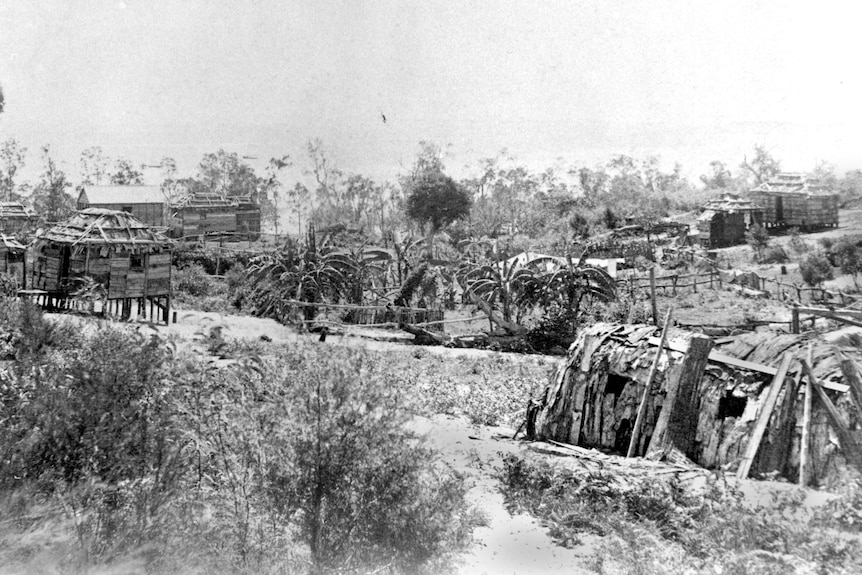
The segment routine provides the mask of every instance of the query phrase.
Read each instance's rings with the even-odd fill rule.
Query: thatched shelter
[[[643,428],[633,454],[659,457],[672,447],[703,467],[735,469],[743,457],[782,356],[788,351],[794,356],[750,469],[753,475],[775,472],[794,480],[798,477],[804,389],[800,359],[806,357],[808,342],[812,344],[814,373],[852,431],[862,424],[845,381],[845,370],[859,369],[850,358],[842,362],[836,347],[813,337],[774,333],[748,333],[717,346],[706,336],[671,328],[644,411]],[[530,410],[527,425],[529,435],[536,439],[551,439],[567,443],[625,453],[629,448],[636,417],[659,341],[657,327],[646,325],[619,325],[598,323],[581,331],[538,405]],[[811,418],[807,483],[833,484],[842,477],[847,453],[838,443],[823,406],[815,402]],[[702,362],[692,361],[692,351],[696,346],[702,353]],[[859,349],[844,349],[849,357],[859,357]]]
[[[126,212],[94,208],[89,208],[77,213],[66,221],[51,228],[39,236],[34,245],[34,264],[31,287],[45,292],[48,305],[64,307],[70,298],[89,282],[84,279],[88,277],[103,288],[108,309],[129,318],[134,301],[138,303],[138,315],[146,314],[146,303],[150,304],[150,317],[154,319],[154,307],[166,322],[170,306],[172,241],[163,234],[148,226]]]

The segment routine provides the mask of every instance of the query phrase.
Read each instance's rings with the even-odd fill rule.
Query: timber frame
[[[88,301],[91,312],[95,307],[95,302],[100,300],[103,313],[130,320],[137,305],[136,317],[170,322],[172,241],[163,234],[141,222],[127,212],[93,208],[89,208],[77,213],[68,220],[51,228],[38,237],[35,242],[30,287],[24,294],[48,309],[67,309],[79,307],[82,300]]]

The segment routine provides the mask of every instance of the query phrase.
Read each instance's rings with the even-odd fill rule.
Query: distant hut
[[[636,455],[658,456],[668,453],[668,437],[673,448],[704,468],[736,468],[741,460],[781,358],[788,351],[796,358],[806,357],[808,341],[813,344],[813,371],[845,419],[858,428],[861,422],[844,379],[853,361],[842,361],[835,348],[824,341],[798,335],[774,333],[747,333],[720,348],[705,336],[672,328],[646,405],[643,429],[634,451]],[[545,391],[539,405],[531,409],[526,427],[534,439],[548,439],[625,454],[629,447],[639,405],[658,346],[658,328],[646,325],[622,325],[598,323],[583,330],[569,349],[568,356]],[[751,468],[752,475],[776,472],[795,481],[798,476],[803,396],[799,361],[793,360]],[[824,407],[815,402],[810,428],[808,483],[830,486],[842,481],[849,458],[845,446],[837,447]],[[708,359],[695,370],[686,352],[695,337]],[[848,354],[858,355],[858,350],[847,350]]]
[[[159,186],[137,185],[85,185],[80,188],[77,203],[77,209],[97,208],[127,212],[131,214],[138,220],[148,225],[161,227],[166,225],[166,202]]]
[[[26,266],[25,262],[26,246],[20,243],[14,238],[0,233],[0,273],[6,274],[14,279],[18,288],[25,288]]]
[[[16,236],[24,235],[30,232],[36,220],[35,214],[28,210],[23,204],[15,202],[0,202],[0,233]]]
[[[727,193],[720,198],[711,200],[704,205],[702,214],[698,217],[697,226],[699,242],[706,248],[716,248],[734,245],[744,241],[746,231],[753,225],[763,225],[763,212],[762,208],[749,200],[741,199],[738,195]]]
[[[763,208],[763,221],[765,227],[774,228],[797,227],[806,230],[838,226],[839,195],[818,181],[797,173],[782,173],[753,189],[749,193],[750,200]]]
[[[131,315],[133,303],[138,303],[138,315],[147,313],[146,304],[149,303],[149,318],[160,316],[167,322],[170,305],[172,240],[124,211],[90,208],[79,212],[66,221],[51,228],[38,237],[34,246],[34,268],[32,272],[32,288],[43,291],[48,305],[65,306],[81,286],[83,278],[90,277],[105,289],[108,309],[127,319]]]
[[[249,196],[223,196],[219,194],[200,193],[195,194],[172,206],[171,235],[176,238],[234,237],[240,239],[256,240],[260,238],[261,224],[261,209]]]

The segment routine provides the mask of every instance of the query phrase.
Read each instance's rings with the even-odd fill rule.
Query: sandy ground
[[[570,550],[557,545],[548,534],[548,530],[529,514],[510,514],[505,505],[498,476],[505,455],[525,452],[523,442],[512,440],[514,429],[473,425],[464,418],[441,415],[432,418],[418,417],[414,423],[416,431],[424,435],[431,446],[438,450],[442,461],[467,477],[470,488],[469,500],[482,514],[485,524],[474,531],[474,543],[459,563],[457,573],[464,575],[524,574],[529,575],[591,573],[587,565],[594,552],[588,543]],[[275,344],[292,344],[301,338],[316,339],[318,334],[301,334],[272,320],[245,316],[233,316],[193,311],[178,311],[178,324],[157,328],[162,334],[175,334],[181,338],[193,340],[208,334],[211,329],[218,326],[224,338],[258,339],[265,334]],[[379,350],[392,349],[412,339],[411,335],[392,331],[351,329],[348,335],[329,335],[326,341],[338,345],[362,346]],[[451,356],[494,357],[498,352],[468,349],[454,349],[432,346],[421,348],[427,353]],[[530,356],[531,360],[546,364],[559,362],[559,358]],[[389,339],[393,341],[377,341],[368,337]]]
[[[523,443],[511,439],[514,430],[501,427],[473,426],[463,418],[438,416],[430,419],[422,418],[416,420],[416,430],[425,434],[430,444],[439,450],[444,461],[466,476],[470,485],[470,501],[483,513],[485,525],[474,530],[474,545],[463,557],[458,573],[463,575],[522,574],[575,574],[592,572],[586,566],[593,552],[589,544],[570,549],[557,545],[548,535],[548,531],[531,515],[524,513],[511,514],[506,508],[498,477],[504,455],[524,453],[526,449]]]

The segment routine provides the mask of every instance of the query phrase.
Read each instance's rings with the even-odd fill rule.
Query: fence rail
[[[657,293],[664,295],[677,295],[687,290],[697,294],[700,285],[707,289],[725,289],[725,286],[736,286],[762,292],[779,301],[786,302],[835,304],[845,306],[862,300],[862,295],[846,293],[842,290],[831,290],[819,287],[811,287],[771,277],[762,276],[754,272],[733,273],[716,270],[706,272],[682,274],[670,274],[655,277],[655,286]],[[617,280],[618,290],[627,290],[632,297],[635,290],[650,290],[650,276],[631,276]]]

